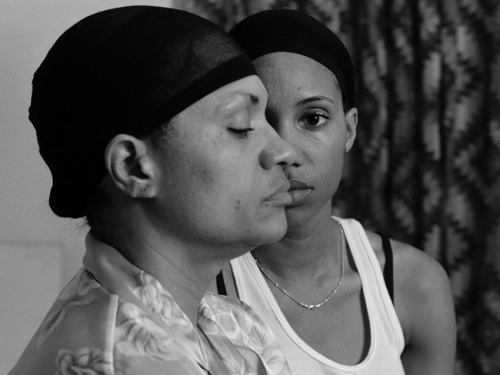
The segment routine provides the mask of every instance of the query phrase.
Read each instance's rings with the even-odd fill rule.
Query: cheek
[[[328,165],[332,165],[332,163],[336,163],[339,159],[343,159],[344,148],[345,146],[345,141],[341,141],[342,136],[337,134],[330,134],[317,134],[309,138],[306,142],[302,141],[307,153],[310,154],[312,159],[314,159],[314,163],[321,165],[323,164]]]
[[[216,183],[218,179],[217,176],[218,173],[216,168],[205,158],[195,158],[188,173],[194,178],[193,184],[195,188],[203,186],[210,186]]]
[[[317,147],[312,151],[314,156],[315,169],[317,170],[320,175],[318,177],[323,180],[328,184],[333,183],[340,178],[342,174],[344,154],[344,149],[340,142],[326,142],[320,146],[316,145]]]
[[[216,132],[216,134],[205,134],[199,142],[192,142],[177,153],[179,160],[175,168],[177,177],[183,181],[180,187],[180,193],[187,192],[197,201],[199,206],[210,212],[218,211],[223,212],[233,219],[240,218],[255,209],[255,205],[253,197],[258,191],[257,178],[254,167],[256,156],[252,148],[244,147],[228,137],[224,132]]]
[[[235,211],[240,211],[245,207],[246,197],[251,181],[251,173],[243,161],[244,156],[240,155],[236,152],[229,152],[223,149],[220,144],[216,144],[210,153],[198,153],[190,158],[186,171],[191,181],[193,189],[199,190],[202,195],[213,201],[217,201],[227,207],[233,207]]]
[[[198,142],[189,144],[188,147],[184,147],[182,154],[179,155],[179,167],[177,168],[192,184],[194,189],[198,189],[204,186],[205,188],[216,183],[221,179],[221,174],[224,172],[222,167],[221,154],[216,151],[221,149],[220,147],[213,138],[204,137]]]
[[[333,173],[340,175],[342,174],[343,165],[344,157],[344,144],[339,142],[335,142],[334,144],[330,145],[330,149],[328,154],[328,158],[330,166],[330,167],[333,171]]]
[[[214,188],[213,193],[220,202],[220,205],[227,208],[229,214],[234,222],[244,220],[255,212],[256,208],[256,198],[258,195],[259,187],[255,184],[257,180],[248,165],[249,164],[241,163],[241,160],[233,159],[227,161],[225,166],[229,166],[229,168],[225,169],[218,174],[217,178],[214,182]]]

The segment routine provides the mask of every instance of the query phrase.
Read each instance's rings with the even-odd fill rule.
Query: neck
[[[208,250],[189,246],[169,238],[162,241],[156,241],[152,238],[148,238],[147,241],[136,241],[135,246],[120,250],[129,261],[158,280],[163,287],[168,290],[178,305],[196,327],[198,308],[211,280],[215,278],[216,274],[222,267],[223,263],[215,261],[203,263],[194,259],[193,254]]]
[[[106,231],[105,235],[99,235],[100,239],[117,249],[128,261],[153,277],[169,292],[182,310],[196,327],[198,310],[200,303],[210,284],[224,264],[234,256],[236,245],[231,249],[225,249],[221,246],[189,242],[178,238],[161,228],[157,228],[148,221],[128,219],[126,223],[118,221],[119,227],[113,227]],[[129,216],[121,214],[121,217],[133,218],[133,215]],[[251,249],[241,249],[242,254]]]
[[[329,271],[340,259],[340,235],[337,224],[331,219],[330,210],[325,209],[310,220],[299,224],[289,225],[289,229],[285,236],[277,243],[261,246],[252,252],[264,268],[280,278],[288,280],[298,280],[302,277],[311,277]]]

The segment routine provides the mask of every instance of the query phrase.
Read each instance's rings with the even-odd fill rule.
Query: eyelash
[[[234,133],[237,136],[241,138],[247,137],[249,132],[253,131],[255,129],[253,128],[248,128],[240,129],[232,128],[228,128],[230,132]]]
[[[313,116],[319,117],[324,119],[324,121],[328,120],[329,116],[324,113],[323,111],[317,110],[312,110],[314,111],[307,112],[302,116],[299,122],[303,123],[309,118]],[[305,124],[305,126],[311,127],[313,128],[322,126],[325,122],[318,124]]]

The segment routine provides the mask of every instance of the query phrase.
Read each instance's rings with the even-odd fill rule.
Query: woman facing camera
[[[255,309],[276,335],[294,374],[355,374],[372,375],[409,374],[444,375],[453,373],[455,346],[455,318],[448,279],[440,265],[424,253],[406,244],[382,238],[377,234],[367,231],[356,220],[331,217],[332,198],[341,179],[344,154],[350,150],[355,139],[358,113],[354,103],[355,93],[354,71],[348,51],[334,33],[310,16],[291,10],[275,10],[254,14],[237,25],[229,32],[250,56],[269,93],[266,117],[281,137],[294,147],[297,153],[297,162],[287,167],[286,172],[291,184],[292,203],[285,210],[288,223],[287,234],[278,243],[262,245],[252,252],[230,262],[231,268],[225,267],[218,283],[221,291],[224,279],[228,294],[235,294]]]
[[[264,113],[267,94],[249,59],[229,36],[210,22],[185,12],[163,8],[137,6],[108,10],[87,17],[66,31],[56,42],[34,76],[30,119],[36,129],[41,155],[52,173],[53,181],[49,202],[54,213],[62,217],[78,218],[86,216],[90,226],[82,268],[57,299],[11,374],[286,374],[290,371],[271,332],[247,306],[215,295],[205,295],[208,284],[226,262],[262,244],[279,240],[286,231],[285,205],[290,204],[289,183],[282,170],[295,163],[295,152],[266,122]]]

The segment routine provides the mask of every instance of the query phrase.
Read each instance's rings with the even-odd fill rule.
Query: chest
[[[316,309],[310,310],[301,307],[286,296],[273,291],[274,296],[290,326],[306,344],[327,358],[343,365],[354,365],[363,361],[367,354],[370,347],[370,325],[365,300],[361,288],[361,282],[355,279],[342,284],[343,292],[336,295],[324,305]]]

